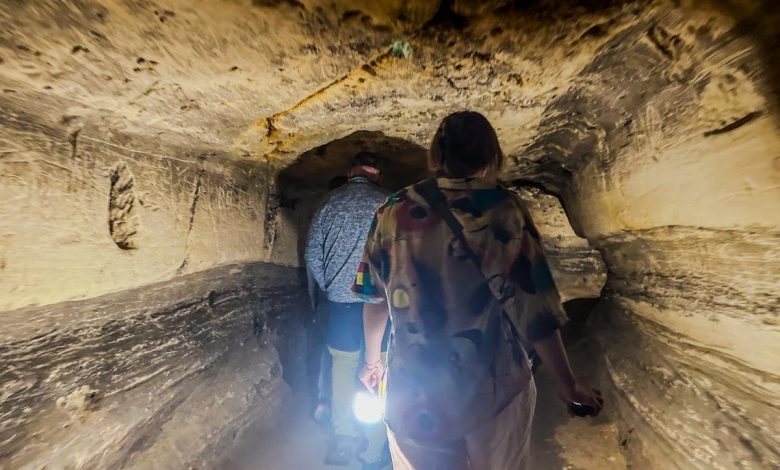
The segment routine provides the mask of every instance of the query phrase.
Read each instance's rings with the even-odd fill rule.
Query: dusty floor
[[[558,399],[551,378],[546,375],[543,366],[537,374],[538,399],[532,441],[532,457],[529,469],[604,470],[623,470],[627,468],[624,458],[619,449],[619,439],[616,426],[605,416],[594,419],[570,419]],[[262,428],[250,429],[245,433],[227,459],[218,467],[227,470],[334,470],[338,469],[355,470],[361,468],[356,464],[350,467],[325,466],[322,462],[326,447],[326,433],[308,415],[307,407],[298,405],[309,402],[302,395],[289,404],[289,413],[277,432],[270,436]],[[575,346],[569,349],[575,366],[584,359],[587,353],[586,347]]]

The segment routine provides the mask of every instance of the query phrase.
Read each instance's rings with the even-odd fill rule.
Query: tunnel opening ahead
[[[319,203],[327,192],[346,178],[351,159],[359,152],[366,151],[375,154],[380,162],[382,174],[379,186],[390,194],[424,178],[427,174],[426,149],[408,140],[387,135],[383,132],[360,130],[339,139],[334,140],[304,152],[291,164],[280,171],[273,184],[274,191],[270,194],[265,225],[265,238],[269,243],[269,249],[279,256],[270,260],[303,267],[303,248],[310,221]]]
[[[269,201],[268,214],[265,227],[267,239],[273,240],[272,250],[289,262],[305,269],[303,254],[310,223],[315,211],[327,193],[345,181],[353,157],[360,152],[371,152],[378,158],[382,173],[378,186],[389,194],[421,180],[428,174],[425,148],[410,141],[387,135],[383,132],[360,130],[304,152],[290,165],[279,172],[274,184],[275,190]],[[305,348],[291,348],[289,338],[277,343],[283,370],[283,377],[296,393],[309,394],[317,387],[311,379],[313,372],[316,376],[319,366],[319,353],[322,348],[324,319],[313,318],[311,312],[301,312],[301,316],[306,319]],[[306,280],[302,278],[300,283],[305,285]]]
[[[343,138],[332,141],[303,153],[295,162],[281,171],[276,180],[276,207],[274,215],[275,249],[295,250],[298,266],[305,269],[303,254],[310,222],[316,209],[337,180],[344,177],[355,154],[366,151],[375,153],[381,161],[383,176],[380,185],[385,191],[392,192],[424,179],[428,174],[425,148],[406,140],[388,136],[382,132],[358,131]],[[241,438],[225,458],[231,467],[249,468],[259,462],[275,461],[274,465],[307,465],[320,469],[327,439],[332,439],[332,432],[327,415],[319,415],[323,383],[322,371],[330,367],[325,354],[325,334],[329,314],[324,295],[319,291],[319,308],[315,313],[305,309],[294,313],[304,319],[302,330],[295,341],[279,341],[279,349],[284,378],[293,391],[293,397],[288,402],[286,412],[295,417],[271,435],[260,421]],[[513,189],[527,205],[548,243],[554,275],[563,295],[565,309],[572,321],[563,331],[564,338],[574,349],[573,363],[578,364],[598,353],[592,340],[588,318],[599,301],[606,273],[600,254],[575,233],[559,199],[536,186],[525,185]],[[564,419],[552,389],[553,385],[543,366],[538,379],[542,392],[539,407],[540,418],[534,444],[538,451],[537,464],[551,468],[563,464],[557,450],[552,450],[549,444]],[[613,425],[605,428],[605,443],[616,443]],[[614,445],[606,445],[600,458],[609,453],[619,454]],[[567,437],[575,439],[584,432],[581,428]],[[299,437],[305,434],[312,436],[304,444]],[[293,238],[297,240],[296,247],[288,245]]]
[[[287,258],[302,268],[301,283],[305,284],[305,263],[303,257],[309,226],[315,211],[327,193],[345,179],[352,158],[359,152],[370,152],[375,154],[381,162],[382,176],[378,186],[391,193],[424,179],[429,173],[427,166],[427,150],[413,142],[377,131],[361,130],[304,152],[290,165],[279,172],[275,182],[275,194],[269,204],[270,223],[265,229],[274,233],[266,237],[274,240],[273,250],[287,253]],[[576,233],[560,199],[536,185],[515,183],[513,189],[525,204],[544,238],[555,280],[571,322],[564,331],[565,337],[572,343],[577,342],[586,335],[590,315],[598,303],[606,278],[606,267],[600,253]],[[318,351],[323,347],[323,326],[328,322],[312,317],[312,313],[305,313],[301,316],[306,319],[306,351],[285,348],[291,341],[281,341],[279,349],[285,379],[296,392],[309,394],[318,388],[312,377],[320,368]],[[306,354],[306,360],[302,361],[301,354]]]
[[[339,139],[329,142],[305,152],[293,163],[280,172],[278,179],[281,192],[302,189],[326,191],[332,179],[346,174],[352,157],[360,151],[372,152],[380,159],[382,167],[382,178],[380,185],[390,191],[395,191],[420,180],[427,174],[426,149],[408,140],[387,135],[378,131],[359,130]]]

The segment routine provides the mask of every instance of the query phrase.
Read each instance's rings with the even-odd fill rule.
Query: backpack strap
[[[423,198],[445,222],[455,236],[463,246],[464,251],[477,268],[482,272],[481,264],[481,260],[471,248],[466,241],[461,224],[454,216],[450,210],[445,196],[438,186],[435,178],[430,178],[414,185],[414,188]]]
[[[482,261],[476,253],[472,250],[465,237],[462,226],[452,213],[448,205],[446,197],[438,186],[435,178],[430,178],[413,185],[414,189],[441,218],[448,226],[455,237],[461,244],[464,251],[483,276],[487,280],[482,269]],[[513,338],[519,342],[525,350],[530,361],[533,374],[541,364],[541,360],[533,347],[524,337],[520,335],[512,319],[502,307],[502,316],[508,324]],[[502,304],[502,298],[491,289],[489,289],[500,305]]]
[[[446,197],[438,186],[435,178],[429,178],[412,186],[415,190],[445,222],[461,245],[466,254],[484,277],[484,273],[482,270],[482,261],[478,255],[471,249],[465,237],[462,226],[449,209]],[[512,335],[522,344],[526,343],[519,334],[514,323],[506,311],[502,309],[503,316],[508,323],[510,327]],[[502,299],[490,288],[490,290],[501,306]]]

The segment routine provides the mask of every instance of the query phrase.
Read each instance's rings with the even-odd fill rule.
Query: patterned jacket
[[[519,199],[506,189],[483,179],[436,178],[450,209],[462,227],[467,243],[481,260],[481,272],[469,258],[450,228],[411,186],[391,196],[378,211],[371,228],[353,288],[354,293],[369,302],[388,302],[393,328],[389,351],[386,422],[397,434],[435,434],[435,438],[457,438],[484,419],[490,419],[529,384],[531,377],[526,356],[503,313],[507,313],[525,340],[531,342],[544,338],[556,331],[565,317],[545,256],[540,236]],[[422,409],[442,422],[426,423],[427,431],[414,421]]]

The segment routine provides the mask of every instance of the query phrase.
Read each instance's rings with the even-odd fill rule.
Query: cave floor
[[[624,470],[628,467],[620,450],[617,428],[605,414],[595,419],[571,419],[558,399],[552,380],[541,367],[536,376],[538,392],[531,446],[531,460],[530,469],[603,470]],[[360,468],[358,464],[348,467],[325,466],[322,461],[326,448],[327,434],[308,414],[308,398],[303,393],[290,401],[286,408],[283,420],[277,432],[269,433],[258,427],[249,429],[241,435],[227,457],[220,463],[219,468],[229,470],[356,470]],[[594,352],[586,343],[568,347],[575,368]]]

